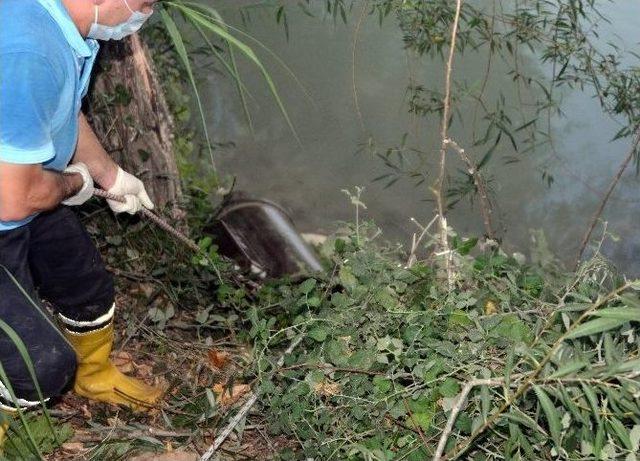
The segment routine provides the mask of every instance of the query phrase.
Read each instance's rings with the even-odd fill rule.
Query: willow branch
[[[599,219],[613,191],[617,185],[622,175],[628,166],[633,157],[640,142],[640,128],[637,128],[635,134],[634,140],[630,149],[626,157],[621,164],[616,175],[611,182],[598,208],[592,217],[590,224],[584,236],[583,237],[574,268],[574,272],[581,261],[584,252]]]
[[[493,426],[502,415],[527,391],[536,380],[545,367],[556,353],[559,347],[574,330],[595,311],[615,297],[633,285],[633,283],[629,282],[613,291],[608,294],[596,302],[588,309],[573,323],[569,327],[566,332],[555,341],[547,353],[537,366],[524,380],[515,391],[477,430],[472,433],[466,441],[461,444],[456,445],[452,450],[445,455],[443,459],[457,459],[471,447],[474,441],[488,429]]]
[[[432,460],[435,461],[441,461],[446,444],[456,422],[458,415],[465,405],[469,394],[473,388],[480,386],[486,386],[493,387],[502,386],[517,387],[522,380],[528,378],[531,374],[521,373],[511,376],[509,384],[505,377],[499,377],[480,379],[476,378],[467,382],[453,404],[449,417],[440,437],[438,445]],[[640,375],[640,372],[632,372],[625,376],[621,375],[611,376],[606,379],[573,377],[569,377],[551,378],[543,377],[535,379],[535,383],[541,386],[548,386],[585,383],[586,384],[614,388],[619,386],[614,383],[610,383],[608,379],[614,379],[618,382],[621,377],[632,379]],[[543,432],[542,428],[538,429]]]

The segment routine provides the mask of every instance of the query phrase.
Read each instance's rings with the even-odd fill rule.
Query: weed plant
[[[283,459],[313,459],[424,460],[431,456],[454,406],[460,410],[446,445],[449,455],[479,459],[636,459],[640,437],[638,322],[640,318],[639,283],[627,283],[599,259],[592,260],[575,275],[524,264],[494,248],[457,258],[457,286],[451,292],[437,276],[428,260],[406,269],[396,248],[381,249],[366,239],[367,227],[360,227],[360,246],[353,234],[332,240],[323,250],[332,264],[331,276],[309,278],[297,287],[278,282],[259,291],[257,305],[248,305],[249,336],[254,342],[255,375],[271,434],[284,433],[298,441],[299,451],[281,455]],[[282,347],[297,334],[305,338],[280,369],[273,362],[274,350]],[[457,401],[466,383],[482,378],[488,384],[471,387],[466,404]]]

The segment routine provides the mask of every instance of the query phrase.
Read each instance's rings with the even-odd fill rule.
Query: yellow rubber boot
[[[96,331],[85,333],[76,333],[64,329],[64,334],[73,347],[77,355],[78,363],[74,386],[74,391],[78,394],[87,398],[126,406],[137,411],[149,410],[160,399],[162,392],[160,388],[150,386],[137,379],[129,377],[120,372],[110,361],[109,356],[112,350],[114,336],[113,327],[113,321],[109,325]]]

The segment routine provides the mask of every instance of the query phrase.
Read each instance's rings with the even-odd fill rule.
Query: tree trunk
[[[116,162],[126,170],[142,179],[153,201],[160,207],[176,203],[181,196],[180,180],[173,150],[173,119],[145,44],[136,33],[126,40],[103,42],[99,64],[99,69],[88,114],[89,120],[102,144]]]

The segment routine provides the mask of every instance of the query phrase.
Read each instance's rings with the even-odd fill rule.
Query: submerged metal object
[[[243,270],[249,271],[262,278],[272,278],[312,271],[322,271],[323,267],[313,249],[309,247],[295,228],[292,220],[281,206],[269,200],[245,198],[241,196],[235,196],[228,200],[217,215],[213,224],[207,231],[212,233],[222,255],[228,256],[237,262]]]

